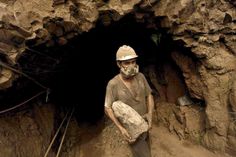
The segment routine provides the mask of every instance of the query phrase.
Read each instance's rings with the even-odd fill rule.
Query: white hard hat
[[[124,45],[120,47],[119,48],[116,54],[116,60],[118,61],[122,61],[131,59],[136,58],[138,57],[133,48],[127,45]]]

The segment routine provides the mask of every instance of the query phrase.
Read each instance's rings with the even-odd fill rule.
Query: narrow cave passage
[[[90,122],[95,122],[104,116],[104,101],[106,84],[111,78],[117,74],[119,69],[117,68],[115,58],[116,52],[119,47],[124,44],[132,46],[136,51],[139,57],[137,62],[140,66],[140,71],[144,73],[148,74],[147,70],[149,66],[154,65],[157,76],[158,84],[163,87],[164,90],[155,92],[157,97],[162,97],[163,101],[175,102],[177,98],[185,93],[186,89],[182,75],[179,69],[170,56],[170,53],[178,47],[164,31],[148,28],[144,23],[137,23],[135,19],[131,16],[127,16],[117,22],[113,22],[110,26],[103,26],[98,23],[96,27],[90,31],[80,35],[63,46],[56,45],[52,47],[40,46],[33,49],[50,57],[45,61],[45,57],[41,58],[24,55],[19,61],[22,66],[22,69],[26,74],[30,64],[28,60],[31,60],[36,66],[38,71],[33,74],[29,73],[32,77],[36,78],[42,83],[49,87],[52,91],[49,99],[58,106],[66,108],[76,104],[76,116],[79,121]],[[154,87],[150,81],[152,87]]]

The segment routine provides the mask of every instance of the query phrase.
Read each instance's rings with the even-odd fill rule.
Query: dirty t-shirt
[[[105,103],[105,107],[111,107],[113,102],[119,100],[126,104],[130,106],[135,110],[141,115],[145,115],[143,114],[147,113],[147,97],[150,93],[151,95],[151,89],[146,79],[143,74],[139,72],[138,74],[134,76],[134,80],[131,85],[132,91],[129,89],[127,87],[121,79],[119,75],[119,74],[109,81],[106,90]]]

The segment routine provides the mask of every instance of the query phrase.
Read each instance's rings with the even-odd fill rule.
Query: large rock
[[[127,130],[132,138],[132,140],[136,140],[141,134],[148,131],[148,125],[146,121],[132,108],[128,105],[120,101],[117,101],[112,104],[112,108],[114,112],[115,115],[120,122]]]

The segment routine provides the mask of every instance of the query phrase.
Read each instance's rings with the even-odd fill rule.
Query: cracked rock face
[[[108,0],[110,1],[94,0],[35,0],[31,1],[25,0],[0,0],[0,52],[1,62],[0,89],[6,89],[12,85],[12,81],[17,78],[17,74],[10,70],[8,66],[13,66],[17,63],[17,59],[22,55],[27,47],[26,42],[33,41],[34,45],[44,44],[48,46],[52,46],[56,43],[61,45],[66,44],[68,40],[76,36],[83,32],[87,32],[96,26],[96,21],[101,20],[104,25],[109,25],[113,21],[117,21],[123,16],[132,12],[136,12],[136,7],[145,10],[145,14],[154,14],[155,18],[160,19],[160,27],[166,28],[174,40],[182,41],[184,47],[189,48],[198,61],[196,62],[177,51],[172,54],[173,59],[181,69],[188,89],[191,97],[204,100],[206,104],[206,132],[202,140],[203,144],[210,148],[224,151],[228,148],[231,149],[236,148],[235,124],[233,120],[236,118],[231,112],[235,113],[236,102],[235,97],[236,90],[235,86],[236,52],[236,3],[232,0],[180,0],[176,1],[154,0]],[[135,17],[139,20],[146,17],[141,13],[137,12]]]
[[[86,0],[71,0],[67,1],[63,0],[58,1],[52,0],[36,0],[32,1],[22,0],[0,0],[0,52],[5,60],[12,66],[16,64],[17,60],[27,47],[25,43],[30,40],[34,40],[35,45],[44,44],[48,46],[52,46],[56,43],[62,45],[67,43],[67,40],[72,38],[83,32],[87,32],[94,27],[96,22],[99,18],[99,14],[103,15],[107,14],[106,19],[111,22],[113,20],[119,20],[123,16],[133,11],[134,5],[140,3],[140,0],[123,1],[117,0],[112,0],[106,3],[101,0],[100,1]],[[16,76],[10,70],[10,74],[4,75],[6,70],[1,70],[1,77],[0,87],[3,89],[10,87]],[[104,20],[104,25],[106,21]]]
[[[199,1],[181,0],[176,2],[171,2],[161,1],[153,7],[156,16],[162,16],[166,18],[163,22],[163,27],[169,28],[174,39],[182,41],[186,47],[190,48],[192,52],[198,59],[198,63],[193,69],[192,67],[193,62],[182,55],[177,53],[173,54],[173,58],[182,70],[185,81],[192,97],[204,99],[206,103],[206,113],[207,117],[206,124],[207,132],[204,137],[202,142],[210,148],[225,150],[227,144],[228,132],[228,128],[231,124],[234,117],[229,112],[236,107],[233,98],[230,104],[228,103],[229,95],[235,92],[235,90],[233,85],[235,81],[235,71],[236,67],[235,48],[236,43],[235,39],[236,27],[235,23],[236,15],[236,10],[233,2],[212,0],[208,1]]]

